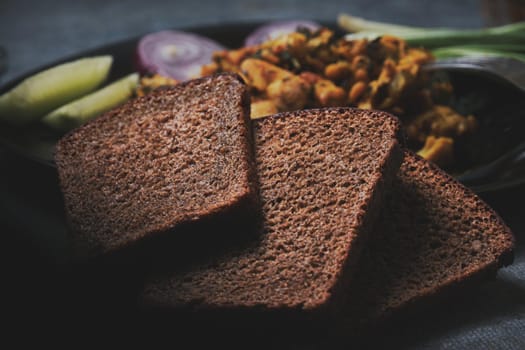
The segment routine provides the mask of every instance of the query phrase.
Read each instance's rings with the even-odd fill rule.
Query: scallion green
[[[428,28],[405,26],[368,20],[341,13],[338,19],[338,23],[341,28],[351,33],[348,38],[373,38],[386,34],[398,36],[404,39],[409,45],[423,47],[432,51],[436,57],[455,57],[469,55],[493,55],[525,60],[525,22],[519,22],[491,28],[471,29],[437,28]]]

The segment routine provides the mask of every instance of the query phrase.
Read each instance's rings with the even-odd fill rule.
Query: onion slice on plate
[[[180,31],[162,31],[145,35],[139,42],[137,48],[137,62],[140,72],[155,73],[182,81],[200,76],[200,70],[202,66],[211,62],[212,54],[216,51],[226,50],[223,46],[211,39],[196,34]]]
[[[291,33],[297,31],[298,29],[305,28],[314,31],[322,27],[321,25],[315,22],[306,20],[290,20],[286,21],[273,21],[261,26],[251,33],[245,40],[245,46],[251,46],[260,44],[268,40],[274,39],[278,36]]]

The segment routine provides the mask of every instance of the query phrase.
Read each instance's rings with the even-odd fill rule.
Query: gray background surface
[[[17,0],[0,0],[0,45],[7,50],[8,69],[0,78],[0,84],[36,68],[77,52],[162,29],[195,27],[203,25],[297,18],[312,19],[333,23],[339,13],[344,12],[377,20],[422,26],[478,27],[499,22],[501,17],[507,16],[505,4],[499,5],[500,15],[483,10],[484,2],[475,0],[453,1],[373,1],[369,0],[335,1],[296,0],[264,1],[259,0],[183,1],[138,0],[122,1],[97,0],[87,1],[56,0],[40,1]],[[523,242],[525,238],[525,221],[523,215],[523,188],[487,196],[487,200],[498,210],[516,233],[519,253],[513,265],[502,270],[496,280],[484,284],[474,293],[453,301],[422,317],[408,322],[406,326],[384,335],[383,346],[390,348],[421,349],[525,349],[525,262]],[[41,193],[35,199],[33,190],[43,184],[39,178],[31,178],[31,172],[37,174],[42,171],[37,165],[27,164],[3,150],[0,154],[3,166],[0,180],[0,223],[6,232],[37,236],[36,241],[46,242],[46,231],[54,230],[57,236],[64,235],[60,216],[54,209],[46,208],[46,196],[57,197],[55,192]],[[21,185],[21,178],[28,182]]]
[[[180,28],[229,22],[297,18],[307,18],[333,22],[339,13],[344,12],[366,17],[372,19],[422,26],[480,27],[485,23],[479,0],[447,1],[381,1],[359,0],[350,1],[286,0],[277,1],[259,0],[232,0],[214,1],[210,0],[190,1],[133,0],[121,1],[100,0],[84,1],[62,0],[1,0],[0,5],[0,44],[8,50],[9,58],[9,71],[1,79],[5,81],[41,64],[51,62],[66,55],[73,54],[79,51],[157,30],[169,28]]]

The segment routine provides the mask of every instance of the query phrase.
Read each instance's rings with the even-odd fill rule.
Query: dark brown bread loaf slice
[[[511,262],[514,239],[512,233],[495,211],[472,192],[432,164],[406,150],[400,170],[387,196],[373,236],[364,250],[359,265],[358,271],[353,282],[347,312],[351,324],[359,323],[363,324],[385,318],[394,312],[408,307],[467,281],[488,274],[494,274],[498,268]]]
[[[450,292],[482,279],[493,276],[500,267],[511,263],[514,238],[510,230],[496,212],[471,191],[432,164],[409,151],[405,151],[404,160],[396,177],[387,191],[381,212],[374,229],[356,265],[356,272],[350,285],[346,303],[342,306],[343,316],[334,323],[326,324],[324,329],[319,326],[310,338],[302,339],[286,337],[284,349],[293,345],[297,348],[310,349],[329,349],[382,348],[386,345],[380,339],[376,339],[380,322],[396,316],[407,316],[406,311],[416,311],[418,318],[433,299],[449,296]],[[390,333],[396,324],[384,323]],[[423,317],[433,317],[426,312]]]
[[[293,313],[333,311],[351,277],[357,257],[380,208],[384,183],[394,177],[401,161],[401,152],[396,139],[400,128],[398,120],[385,113],[344,108],[328,108],[287,113],[258,120],[255,124],[256,159],[263,218],[262,232],[251,245],[234,250],[210,261],[185,268],[159,272],[147,282],[141,298],[146,306],[167,310],[171,310],[185,307],[210,310],[263,311],[276,311],[289,310]]]
[[[249,98],[244,83],[235,75],[223,74],[190,81],[168,89],[158,90],[144,97],[135,99],[68,134],[58,142],[55,157],[67,214],[72,230],[72,241],[75,256],[79,258],[91,257],[118,251],[187,223],[249,207],[256,202],[257,192],[255,181],[252,130],[249,114]],[[169,235],[178,235],[177,229]]]

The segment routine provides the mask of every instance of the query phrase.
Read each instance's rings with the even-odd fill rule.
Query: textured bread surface
[[[494,273],[502,265],[511,263],[514,240],[512,233],[495,211],[472,192],[435,166],[410,152],[405,150],[404,161],[390,191],[387,196],[373,236],[364,250],[359,265],[359,269],[353,282],[355,286],[349,299],[348,315],[354,323],[358,317],[362,323],[385,318],[392,313],[449,289],[463,282],[482,275]]]
[[[169,230],[171,235],[176,235],[178,225],[248,206],[256,201],[252,130],[249,118],[249,100],[245,86],[236,75],[223,74],[195,80],[167,89],[157,90],[146,96],[133,100],[68,134],[58,143],[55,156],[68,219],[71,227],[74,254],[79,257],[90,257],[116,251]]]
[[[142,297],[145,306],[169,309],[184,307],[213,309],[272,310],[329,310],[344,289],[344,282],[349,281],[357,258],[373,221],[377,217],[385,181],[394,177],[401,161],[402,154],[396,138],[400,129],[398,121],[386,113],[345,108],[328,108],[285,113],[258,120],[254,126],[256,161],[262,210],[262,230],[251,244],[215,259],[183,269],[175,269],[155,274],[146,284]]]

